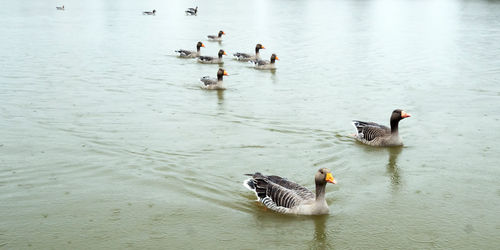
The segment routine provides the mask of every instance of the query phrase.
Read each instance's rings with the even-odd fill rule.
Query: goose
[[[277,54],[272,54],[270,60],[271,61],[265,60],[257,60],[251,61],[254,63],[254,67],[257,69],[275,69],[275,60],[279,60],[279,58],[275,55]]]
[[[211,64],[222,64],[224,63],[222,59],[223,54],[224,55],[227,55],[225,51],[221,49],[218,53],[218,57],[216,58],[217,57],[206,56],[202,56],[198,57],[198,62],[202,63]]]
[[[219,31],[218,35],[209,35],[207,36],[209,40],[214,41],[220,41],[218,42],[222,41],[222,35],[225,35],[225,32],[221,30],[222,31]]]
[[[198,42],[196,46],[197,50],[196,52],[194,51],[182,50],[176,50],[175,52],[179,53],[179,56],[183,58],[195,58],[200,56],[200,49],[201,47],[205,47],[203,43],[202,42]]]
[[[265,49],[265,47],[263,45],[259,44],[257,44],[255,48],[255,56],[245,53],[239,53],[232,54],[235,56],[236,60],[244,61],[259,60],[260,60],[260,55],[259,50],[261,49]]]
[[[64,10],[64,5],[60,7],[56,7],[56,10]]]
[[[226,88],[223,85],[223,76],[225,75],[227,76],[228,74],[224,69],[220,68],[217,72],[217,79],[212,78],[208,76],[203,77],[199,80],[203,83],[202,87],[203,89],[216,90],[222,90]]]
[[[157,10],[152,10],[154,11],[145,11],[144,10],[143,15],[155,15],[156,11]]]
[[[398,128],[399,122],[403,119],[412,116],[401,109],[397,109],[392,112],[390,119],[390,129],[389,127],[372,122],[365,122],[361,121],[353,120],[353,124],[357,132],[354,136],[357,140],[365,144],[372,146],[399,146],[403,145],[401,138],[399,137]]]
[[[315,175],[315,180],[316,188],[315,193],[300,185],[278,176],[265,176],[258,172],[251,174],[247,174],[250,178],[244,181],[243,185],[256,193],[258,200],[266,207],[276,212],[286,214],[312,215],[329,214],[329,208],[325,198],[325,194],[326,182],[334,184],[337,183],[330,170],[326,168],[320,168]]]
[[[197,15],[197,12],[198,6],[194,7],[196,8],[189,8],[184,12],[188,15]]]

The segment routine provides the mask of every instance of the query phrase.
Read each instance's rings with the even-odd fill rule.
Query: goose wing
[[[208,35],[207,37],[210,39],[214,39],[218,37],[214,35]]]
[[[314,198],[314,194],[307,189],[295,183],[278,176],[266,176],[259,173],[254,173],[251,178],[247,181],[245,186],[250,189],[256,192],[256,194],[260,202],[264,204],[267,208],[280,213],[290,213],[292,208],[296,207],[305,200]]]
[[[250,54],[244,53],[238,53],[240,52],[233,54],[237,59],[248,59],[252,57]]]
[[[206,86],[213,85],[217,84],[217,80],[209,77],[210,76],[205,76],[200,79],[200,81]]]
[[[371,141],[377,138],[387,136],[391,134],[391,131],[389,127],[375,123],[371,122],[365,122],[361,121],[353,120],[353,124],[356,129],[357,133],[357,138],[362,140]]]
[[[215,60],[215,58],[210,56],[200,56],[198,59],[202,62],[211,62]]]
[[[194,53],[196,52],[186,50],[182,50],[182,49],[180,50],[179,50],[174,51],[180,54],[180,56],[189,56]]]
[[[270,64],[270,61],[264,60],[255,60],[253,61],[256,66],[262,66]]]

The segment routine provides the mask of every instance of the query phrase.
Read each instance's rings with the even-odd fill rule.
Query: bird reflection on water
[[[401,179],[400,170],[398,166],[397,161],[398,157],[402,151],[403,147],[399,147],[389,147],[387,150],[389,154],[389,158],[387,166],[387,171],[390,175],[391,181],[391,186],[393,190],[394,191],[398,191],[400,187],[401,183]]]
[[[309,249],[334,249],[334,247],[330,241],[328,239],[328,232],[326,229],[326,223],[328,219],[331,216],[327,215],[319,215],[317,216],[313,216],[312,218],[314,221],[315,226],[314,235],[313,239],[309,242]]]

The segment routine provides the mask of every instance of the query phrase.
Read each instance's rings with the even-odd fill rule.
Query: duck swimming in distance
[[[205,47],[203,43],[202,42],[198,42],[196,46],[197,51],[181,50],[183,49],[174,51],[180,54],[178,55],[183,58],[195,58],[200,56],[200,49],[201,47]]]
[[[389,127],[372,122],[366,122],[355,120],[353,120],[353,124],[356,130],[355,139],[365,144],[372,146],[399,146],[404,145],[399,135],[398,127],[400,120],[407,118],[412,116],[401,109],[397,109],[392,112],[390,119],[390,129]]]
[[[222,35],[225,35],[225,32],[221,30],[222,31],[219,31],[218,35],[209,35],[207,36],[209,40],[214,41],[220,41],[218,42],[222,41]]]
[[[251,54],[243,53],[237,52],[239,53],[232,54],[234,55],[236,60],[243,61],[260,60],[260,52],[259,54],[260,49],[265,49],[265,47],[261,44],[257,44],[255,48],[255,54],[253,57]]]
[[[202,56],[198,57],[198,62],[202,63],[211,64],[222,64],[224,63],[222,57],[223,55],[227,55],[225,51],[221,49],[218,53],[218,57],[204,56]]]
[[[254,67],[257,69],[264,69],[262,70],[269,69],[275,69],[275,61],[280,59],[275,55],[277,54],[272,54],[269,61],[267,60],[257,60],[251,61],[254,63]]]

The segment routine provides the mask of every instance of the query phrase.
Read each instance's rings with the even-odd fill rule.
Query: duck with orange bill
[[[354,136],[355,139],[365,144],[372,146],[402,146],[403,144],[401,137],[399,135],[399,122],[404,119],[412,116],[401,109],[397,109],[392,112],[390,119],[390,129],[389,127],[372,122],[366,122],[355,120],[353,120],[353,124],[356,130],[356,134]]]
[[[330,170],[326,168],[320,168],[315,175],[315,193],[304,187],[296,183],[281,177],[272,175],[267,177],[258,172],[253,174],[247,174],[250,178],[244,181],[242,185],[255,192],[259,202],[269,209],[278,213],[288,214],[311,215],[329,214],[329,208],[325,198],[326,188],[327,183],[337,184],[337,183]]]
[[[218,41],[218,42],[222,41],[222,35],[225,35],[225,32],[221,30],[220,30],[218,34],[219,35],[209,35],[207,36],[210,41]]]
[[[257,44],[255,48],[255,55],[247,54],[249,53],[240,53],[240,52],[233,54],[236,60],[242,61],[246,61],[259,60],[261,59],[260,54],[260,49],[265,49],[265,47],[261,44]]]
[[[221,49],[218,53],[218,57],[204,56],[202,56],[198,57],[198,62],[208,64],[222,64],[224,63],[222,57],[224,56],[222,55],[227,55],[225,51]]]
[[[184,49],[174,51],[178,53],[179,53],[179,57],[186,58],[195,58],[200,56],[200,49],[201,47],[205,47],[203,43],[202,42],[198,42],[196,46],[196,51],[182,50]]]
[[[208,76],[203,77],[199,80],[203,83],[202,87],[203,89],[214,90],[221,90],[225,89],[225,86],[223,84],[223,76],[228,76],[228,74],[224,69],[220,68],[217,72],[217,78],[212,78]]]
[[[267,70],[268,69],[276,69],[275,65],[275,61],[280,59],[275,55],[277,54],[272,54],[270,58],[270,60],[257,60],[251,61],[254,63],[254,67],[257,69]]]

